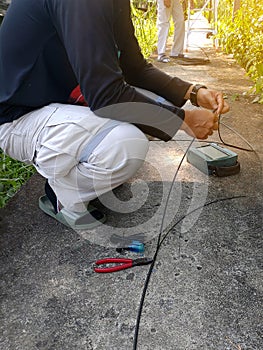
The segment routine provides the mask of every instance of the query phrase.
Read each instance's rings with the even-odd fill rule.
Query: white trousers
[[[143,163],[148,150],[148,139],[138,128],[130,124],[96,116],[88,107],[59,104],[55,103],[27,114],[12,123],[7,123],[0,126],[0,146],[6,154],[18,160],[34,165],[38,172],[45,177],[56,194],[60,202],[66,209],[77,212],[85,211],[89,201],[103,194],[120,185],[133,176]]]
[[[158,36],[157,47],[158,55],[165,54],[166,50],[167,39],[169,34],[170,22],[170,18],[172,17],[174,24],[174,28],[173,43],[171,49],[171,55],[175,56],[183,53],[184,46],[185,30],[185,26],[183,9],[180,0],[171,0],[171,5],[169,8],[164,5],[164,0],[157,0],[157,24]]]

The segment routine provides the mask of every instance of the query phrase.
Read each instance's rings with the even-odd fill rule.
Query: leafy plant
[[[3,153],[0,148],[0,207],[3,207],[12,196],[13,196],[26,180],[28,180],[33,173],[35,173],[35,168],[32,166],[24,164],[9,157]]]
[[[247,74],[252,80],[254,84],[252,91],[259,95],[258,102],[263,103],[263,13],[262,0],[242,0],[240,9],[234,15],[233,12],[233,0],[220,0],[218,8],[218,37],[223,50],[227,53],[231,53],[240,65],[246,70]]]
[[[135,30],[135,34],[141,48],[143,56],[148,59],[156,47],[157,38],[156,15],[156,3],[153,1],[136,1],[134,0],[131,4],[132,18]]]

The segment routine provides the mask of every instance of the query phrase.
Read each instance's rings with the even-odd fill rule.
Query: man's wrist
[[[193,86],[190,92],[190,100],[191,104],[197,107],[199,107],[198,100],[197,102],[197,97],[198,91],[202,88],[207,89],[207,87],[203,85],[197,84]]]

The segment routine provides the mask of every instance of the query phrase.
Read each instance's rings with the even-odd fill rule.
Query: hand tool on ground
[[[130,258],[105,258],[97,261],[95,263],[97,266],[102,265],[111,264],[115,264],[112,266],[96,267],[95,265],[94,270],[94,271],[98,273],[109,273],[119,271],[137,266],[147,265],[152,263],[153,260],[148,258],[128,259]]]

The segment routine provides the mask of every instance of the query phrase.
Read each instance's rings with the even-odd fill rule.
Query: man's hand
[[[171,5],[171,0],[163,0],[164,2],[165,7],[169,8]]]
[[[198,105],[202,107],[213,111],[218,115],[223,114],[229,111],[229,106],[227,102],[225,101],[223,97],[223,93],[218,91],[212,90],[210,89],[200,88],[197,93],[197,101]],[[190,94],[192,90],[194,85],[191,85],[185,95],[185,99],[190,99]]]
[[[229,111],[229,106],[223,97],[223,93],[218,91],[208,89],[204,89],[202,88],[198,90],[197,97],[197,101],[198,105],[204,108],[212,110],[218,115],[223,114]]]
[[[213,131],[218,129],[218,117],[217,113],[212,113],[211,111],[199,109],[194,109],[196,110],[186,110],[185,113],[185,118],[181,128],[183,130],[188,134],[199,139],[207,139],[208,137],[209,136],[213,134]]]

